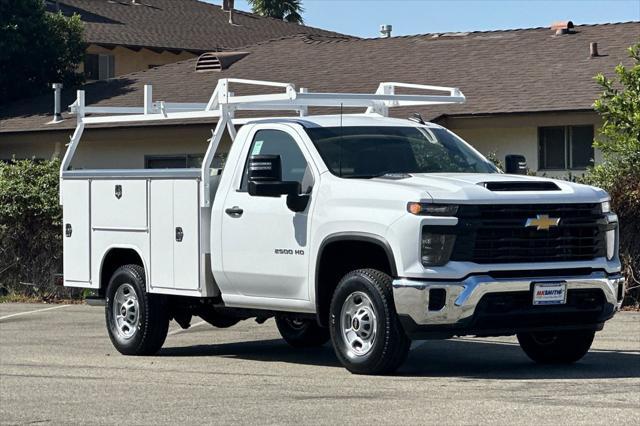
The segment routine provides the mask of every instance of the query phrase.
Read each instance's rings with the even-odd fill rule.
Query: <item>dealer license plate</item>
[[[546,282],[544,283],[535,283],[533,290],[533,305],[552,305],[565,304],[567,291],[565,282]]]

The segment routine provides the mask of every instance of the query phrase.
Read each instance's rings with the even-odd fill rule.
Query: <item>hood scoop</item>
[[[542,181],[496,181],[492,182],[483,182],[477,183],[480,185],[491,191],[495,191],[499,192],[504,191],[559,191],[560,189],[554,182]]]

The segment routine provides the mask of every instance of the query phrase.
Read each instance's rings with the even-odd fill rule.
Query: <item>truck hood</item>
[[[540,177],[502,174],[458,173],[427,173],[425,174],[412,174],[405,178],[383,177],[372,179],[378,182],[400,186],[406,189],[412,188],[420,192],[420,200],[447,203],[511,203],[556,203],[563,202],[578,203],[583,202],[587,203],[604,201],[608,200],[608,194],[602,189],[586,185],[565,181]],[[542,185],[555,184],[558,189],[550,190],[542,188],[530,190],[504,190],[490,189],[494,185],[499,183],[507,184],[528,183]]]

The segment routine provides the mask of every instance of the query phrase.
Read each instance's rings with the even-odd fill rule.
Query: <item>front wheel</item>
[[[316,347],[325,344],[330,338],[328,329],[319,326],[315,320],[311,319],[306,319],[296,318],[292,316],[284,315],[276,315],[275,319],[278,330],[285,341],[290,345],[297,348],[310,347]]]
[[[167,336],[169,321],[164,296],[153,294],[148,294],[146,290],[144,269],[138,265],[124,265],[116,270],[112,276],[106,291],[106,306],[105,310],[107,327],[110,338],[115,348],[121,353],[127,355],[154,355],[162,346]]]
[[[550,364],[569,364],[577,361],[584,357],[590,348],[594,338],[595,332],[591,331],[577,330],[579,331],[552,332],[530,333],[519,333],[517,337],[521,347],[528,357],[537,363]]]
[[[381,374],[392,373],[403,364],[409,352],[410,340],[406,335],[397,317],[393,298],[391,278],[382,272],[371,269],[363,269],[348,273],[339,283],[334,293],[330,308],[330,329],[332,342],[337,356],[341,362],[350,372],[358,374]]]

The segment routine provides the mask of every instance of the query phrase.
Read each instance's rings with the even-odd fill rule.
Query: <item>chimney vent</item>
[[[53,120],[49,123],[58,123],[63,121],[61,113],[61,95],[62,83],[53,83],[52,87],[54,91],[54,115]]]
[[[598,47],[598,43],[596,42],[591,42],[590,45],[590,57],[592,58],[597,57],[599,56]]]
[[[574,32],[574,25],[572,21],[558,21],[551,24],[551,29],[555,31],[555,35],[560,35],[569,34]]]
[[[392,27],[392,25],[387,25],[389,24],[384,25],[384,24],[380,26],[380,33],[381,37],[386,38],[387,38],[391,37]]]

